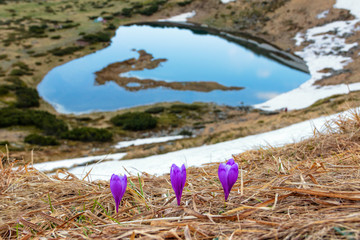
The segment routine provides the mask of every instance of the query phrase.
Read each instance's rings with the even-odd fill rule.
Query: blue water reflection
[[[121,26],[116,32],[116,36],[112,40],[111,45],[104,49],[52,69],[38,86],[38,90],[41,96],[56,107],[58,111],[75,113],[95,111],[105,111],[161,102],[179,101],[190,103],[195,101],[210,102],[215,102],[219,104],[238,105],[242,102],[248,105],[259,103],[275,96],[280,93],[288,91],[297,87],[309,78],[308,74],[298,71],[256,54],[240,45],[217,36],[208,34],[204,35],[196,34],[190,30],[173,27],[159,28],[148,26],[133,26]],[[226,86],[234,86],[245,87],[245,90],[231,91],[225,91],[217,90],[209,92],[181,91],[167,89],[162,87],[134,92],[127,91],[120,87],[116,83],[110,82],[104,85],[98,85],[95,81],[95,72],[100,70],[112,63],[122,61],[133,57],[137,58],[139,54],[134,49],[138,50],[142,49],[151,54],[156,58],[165,58],[169,60],[162,63],[160,67],[151,70],[135,71],[128,74],[144,78],[156,79],[168,81],[214,81]]]

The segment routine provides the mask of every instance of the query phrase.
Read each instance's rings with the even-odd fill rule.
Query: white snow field
[[[189,12],[181,14],[171,17],[167,19],[161,19],[157,21],[177,22],[187,22],[187,19],[190,18],[194,17],[196,15],[196,11],[194,10],[191,12]]]
[[[114,147],[118,149],[127,147],[132,146],[136,146],[154,143],[166,142],[181,139],[185,137],[181,135],[176,135],[178,136],[170,136],[158,137],[139,139],[127,141],[122,141],[117,143]]]
[[[128,160],[119,160],[124,156],[123,153],[98,156],[99,159],[114,159],[111,161],[106,161],[79,167],[74,167],[68,171],[79,177],[84,177],[87,172],[91,170],[90,176],[91,180],[102,179],[107,181],[113,173],[120,174],[126,174],[125,168],[133,174],[144,172],[151,174],[161,175],[169,172],[171,165],[174,163],[178,165],[185,163],[186,166],[201,166],[202,164],[214,162],[221,162],[231,158],[233,154],[237,154],[247,150],[270,146],[276,147],[296,142],[313,136],[315,130],[321,132],[325,130],[324,124],[330,120],[340,116],[345,117],[354,109],[339,114],[335,114],[330,116],[317,118],[299,123],[280,129],[260,134],[248,136],[241,138],[216,144],[181,150],[160,155],[156,155],[147,157]],[[86,162],[92,157],[87,158],[80,158],[53,162],[34,164],[34,167],[42,171],[48,171],[59,168]],[[91,162],[95,159],[93,156]]]
[[[351,58],[340,56],[340,52],[345,52],[358,45],[356,42],[350,43],[345,43],[345,36],[355,31],[359,31],[360,27],[355,27],[360,21],[360,0],[337,0],[334,8],[348,9],[355,16],[355,20],[345,21],[338,21],[329,23],[322,26],[312,28],[307,30],[305,34],[299,32],[294,39],[298,46],[304,41],[308,41],[313,42],[296,54],[304,59],[308,66],[311,75],[310,79],[294,90],[281,94],[263,103],[254,105],[257,108],[270,110],[274,110],[286,107],[290,110],[305,108],[320,99],[328,97],[335,94],[345,94],[351,91],[360,90],[360,83],[355,83],[347,85],[343,84],[322,87],[312,85],[318,80],[329,75],[329,73],[320,73],[319,71],[329,67],[335,70],[340,70],[353,60]]]

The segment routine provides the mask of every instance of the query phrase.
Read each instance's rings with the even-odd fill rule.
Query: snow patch
[[[231,2],[235,2],[237,0],[222,0],[220,1],[224,4]]]
[[[296,41],[295,45],[298,46],[299,46],[303,43],[305,39],[304,38],[304,34],[300,32],[298,32],[294,38],[295,42]]]
[[[321,117],[299,123],[280,129],[260,134],[248,136],[241,138],[216,144],[181,150],[164,154],[135,159],[118,161],[111,153],[106,157],[116,159],[113,161],[108,161],[70,169],[69,172],[74,174],[79,177],[84,177],[91,169],[90,180],[98,180],[96,179],[109,180],[112,173],[121,174],[126,174],[125,169],[134,174],[145,172],[151,174],[164,174],[169,173],[170,168],[173,163],[179,165],[184,163],[188,166],[200,166],[205,163],[218,162],[224,161],[232,157],[232,154],[238,154],[248,150],[270,146],[277,147],[296,142],[312,137],[315,129],[320,132],[326,131],[325,123],[332,119],[340,116],[344,117],[349,116],[353,109],[339,114],[335,114],[327,117]],[[58,161],[58,165],[62,166],[67,161]],[[40,169],[38,164],[33,165],[41,171],[45,168]],[[52,166],[56,169],[60,166]],[[104,157],[99,155],[99,158]]]
[[[329,11],[330,10],[326,10],[317,15],[317,18],[320,19],[324,18],[328,15]]]
[[[254,107],[263,109],[274,110],[286,107],[290,110],[304,108],[309,106],[318,100],[336,94],[344,94],[350,91],[360,90],[360,83],[355,83],[347,85],[343,84],[328,86],[313,86],[316,81],[330,75],[330,73],[319,72],[326,68],[336,70],[341,70],[353,60],[349,57],[340,56],[342,52],[346,52],[358,45],[358,42],[350,43],[346,43],[346,36],[360,30],[356,25],[360,22],[360,1],[354,0],[338,0],[334,7],[349,9],[356,19],[348,21],[337,21],[326,24],[322,26],[312,28],[307,30],[305,34],[297,33],[295,37],[297,47],[306,41],[311,43],[301,51],[295,53],[299,56],[302,57],[307,64],[311,75],[311,78],[296,89],[282,94],[263,103],[254,105]]]
[[[175,22],[186,22],[188,18],[191,18],[195,16],[196,15],[196,11],[194,10],[191,12],[189,12],[174,16],[170,18],[166,19],[161,19],[157,21]]]
[[[75,165],[80,165],[95,161],[105,160],[109,160],[111,159],[115,160],[119,160],[124,157],[127,153],[115,153],[117,154],[112,154],[95,156],[91,156],[78,158],[68,159],[56,161],[47,162],[34,164],[34,167],[41,171],[50,171],[61,168],[68,168],[66,169],[77,166]]]
[[[334,8],[338,8],[345,9],[349,10],[351,14],[355,16],[355,17],[359,19],[360,17],[360,1],[358,0],[337,0],[335,6],[334,4]]]
[[[147,144],[156,143],[166,142],[181,139],[185,137],[180,135],[179,135],[177,136],[172,136],[158,137],[141,139],[137,139],[135,140],[118,142],[114,147],[120,149],[118,148],[123,148],[131,146],[135,146]]]

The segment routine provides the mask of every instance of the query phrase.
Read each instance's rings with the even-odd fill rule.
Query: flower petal
[[[186,181],[186,176],[187,178],[186,173],[186,169],[184,163],[181,168],[181,177],[182,183],[181,188],[183,189],[185,185]]]
[[[119,194],[120,199],[120,201],[123,197],[125,193],[127,186],[127,176],[125,175],[121,177],[120,176],[121,191],[120,196]]]
[[[219,165],[218,172],[218,176],[223,188],[225,197],[225,200],[227,200],[227,197],[229,193],[228,185],[227,172],[226,167],[224,163],[222,163]]]
[[[186,178],[186,170],[185,165],[182,165],[181,170],[178,166],[174,164],[171,166],[170,175],[171,183],[176,196],[178,205],[180,205],[182,193],[185,184]]]
[[[231,166],[235,164],[235,162],[233,158],[231,158],[231,160],[230,158],[226,164],[228,165],[232,165]]]
[[[178,189],[178,180],[177,176],[179,175],[180,171],[180,170],[174,163],[171,167],[170,174],[170,178],[172,186],[175,192],[176,195],[176,189]]]
[[[230,169],[228,173],[227,180],[228,178],[228,185],[229,191],[230,193],[231,189],[237,180],[239,172],[238,166],[239,165],[235,163]]]
[[[174,164],[171,167],[170,174],[170,178],[173,190],[174,190],[177,199],[178,205],[180,201],[179,202],[180,193],[179,191],[181,182],[179,178],[180,172],[180,170],[178,166]]]
[[[116,208],[116,212],[118,212],[118,209],[122,198],[126,190],[127,183],[127,179],[126,175],[122,176],[122,177],[115,174],[114,173],[111,177],[110,182],[110,187],[113,197],[115,201]]]

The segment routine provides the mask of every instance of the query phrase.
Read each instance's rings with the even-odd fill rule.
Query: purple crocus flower
[[[126,175],[122,176],[119,176],[115,174],[114,173],[111,177],[110,182],[110,188],[115,201],[116,207],[116,211],[118,214],[118,209],[122,198],[126,190],[127,184],[127,177]]]
[[[237,162],[235,163],[233,158],[230,158],[226,164],[222,163],[219,166],[218,173],[219,179],[222,185],[224,192],[225,197],[225,201],[227,201],[231,189],[237,180],[239,171]]]
[[[184,163],[181,167],[181,170],[177,165],[173,164],[172,164],[170,172],[170,175],[171,183],[177,199],[177,203],[180,207],[181,198],[184,186],[185,186],[186,178],[186,169]]]

